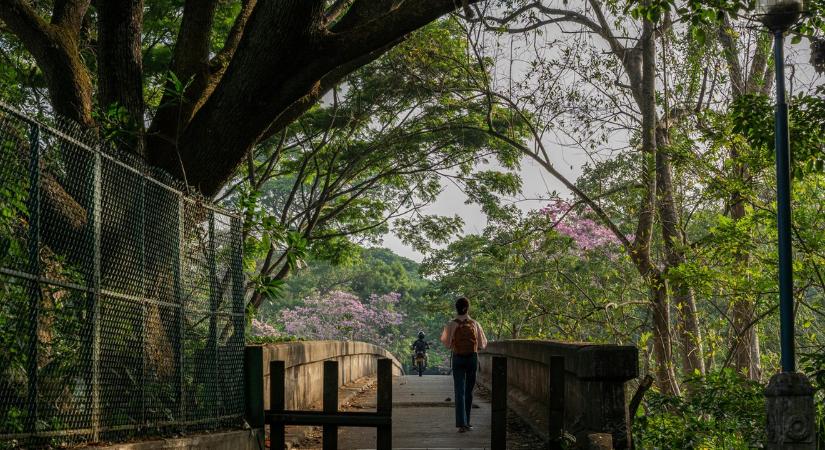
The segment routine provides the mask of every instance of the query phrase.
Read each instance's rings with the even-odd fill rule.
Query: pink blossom
[[[280,337],[281,333],[277,331],[274,327],[265,322],[260,321],[257,319],[252,319],[251,324],[251,334],[256,337]]]
[[[555,223],[555,230],[560,233],[573,239],[576,246],[584,251],[590,250],[610,244],[619,244],[620,242],[610,229],[596,222],[577,213],[569,203],[561,199],[557,199],[546,207],[539,210]],[[589,208],[584,211],[585,214],[592,211]]]
[[[306,339],[359,340],[387,347],[396,339],[395,328],[402,323],[404,315],[393,310],[401,297],[396,292],[380,296],[372,295],[363,301],[353,294],[341,291],[333,291],[322,296],[316,294],[305,299],[303,305],[281,311],[281,316],[287,333],[293,336]]]

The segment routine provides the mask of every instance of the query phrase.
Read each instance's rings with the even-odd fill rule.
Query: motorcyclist
[[[426,352],[429,348],[429,343],[425,339],[425,334],[423,331],[419,331],[418,335],[418,339],[410,346],[413,351],[412,358],[413,366],[415,366],[415,362],[416,354],[420,353],[424,353],[425,363],[425,367],[428,360]]]

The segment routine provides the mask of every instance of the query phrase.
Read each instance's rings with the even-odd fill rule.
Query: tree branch
[[[55,0],[53,12],[51,20],[52,24],[59,26],[73,34],[77,34],[80,30],[84,17],[90,4],[90,0]]]
[[[76,32],[74,35],[44,21],[28,3],[21,0],[0,0],[0,18],[6,25],[21,41],[28,52],[32,54],[45,77],[55,112],[90,128],[94,123],[91,112],[92,108],[92,84],[88,73],[79,55]]]

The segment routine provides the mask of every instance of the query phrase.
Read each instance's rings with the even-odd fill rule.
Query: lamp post
[[[804,374],[796,372],[794,336],[791,221],[790,150],[788,127],[788,108],[785,97],[784,52],[784,34],[801,16],[803,5],[801,0],[757,0],[757,10],[760,20],[774,35],[774,53],[776,93],[775,124],[775,150],[776,164],[779,294],[781,367],[782,372],[773,376],[766,390],[768,449],[816,449],[814,422],[813,388]]]
[[[799,19],[803,4],[798,0],[760,0],[758,5],[762,21],[774,36],[774,51],[776,98],[775,121],[775,145],[777,196],[777,221],[778,229],[779,279],[781,366],[784,372],[796,372],[794,337],[791,223],[790,177],[790,161],[788,125],[788,108],[785,97],[784,50],[784,34],[792,24]]]

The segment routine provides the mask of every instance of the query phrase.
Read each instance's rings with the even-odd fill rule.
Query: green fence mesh
[[[58,446],[241,425],[243,412],[243,372],[244,316],[241,227],[240,218],[194,196],[187,195],[163,174],[106,146],[102,141],[68,123],[37,121],[0,102],[0,448]]]

